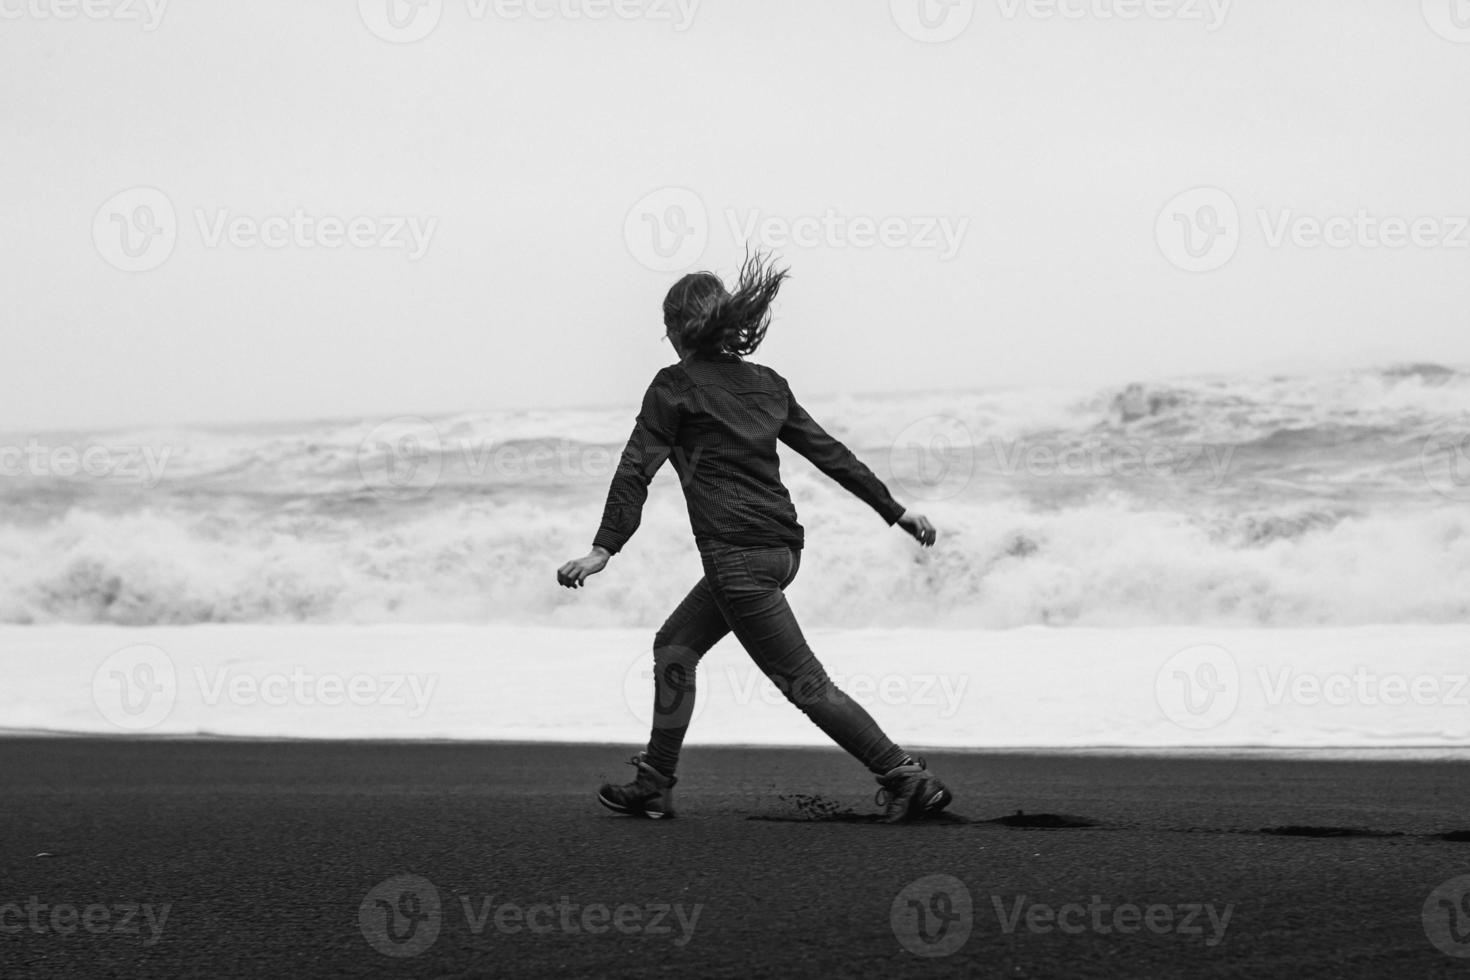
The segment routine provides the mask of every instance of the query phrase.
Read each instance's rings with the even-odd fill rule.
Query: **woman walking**
[[[937,535],[927,518],[904,509],[872,471],[806,413],[776,370],[743,360],[760,346],[770,322],[772,304],[788,272],[776,269],[758,253],[746,258],[733,293],[711,272],[690,273],[672,286],[663,303],[665,331],[680,360],[659,371],[646,391],[635,426],[612,480],[600,526],[588,556],[566,562],[558,571],[559,584],[578,589],[619,551],[638,528],[649,484],[661,465],[670,458],[681,482],[704,574],[654,636],[655,718],[647,748],[631,760],[638,774],[632,783],[602,785],[597,798],[615,812],[654,818],[673,817],[677,762],[692,712],[698,661],[719,640],[732,631],[759,668],[835,742],[876,775],[885,821],[898,822],[938,812],[951,802],[952,793],[917,759],[895,745],[865,710],[834,685],[808,645],[782,591],[796,577],[805,535],[787,490],[780,480],[777,442],[783,442],[928,548]]]

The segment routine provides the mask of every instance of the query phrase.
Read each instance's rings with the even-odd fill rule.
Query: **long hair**
[[[727,290],[720,278],[711,272],[698,272],[684,276],[668,291],[663,306],[665,328],[677,336],[682,347],[705,353],[731,352],[743,356],[754,352],[763,340],[772,316],[771,308],[782,284],[789,276],[789,270],[775,268],[772,260],[758,251],[747,254],[742,264],[734,292]]]

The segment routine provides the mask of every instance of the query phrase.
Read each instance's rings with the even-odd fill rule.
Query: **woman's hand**
[[[927,518],[910,510],[906,510],[899,518],[896,523],[925,547],[933,546],[937,537],[937,531]]]
[[[565,563],[558,569],[557,576],[558,583],[569,588],[580,588],[587,577],[601,571],[606,565],[611,552],[595,545],[591,552],[585,557],[571,560]]]

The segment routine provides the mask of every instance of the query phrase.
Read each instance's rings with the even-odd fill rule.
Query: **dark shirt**
[[[839,441],[831,436],[797,403],[785,379],[770,368],[727,354],[692,355],[659,371],[646,391],[637,420],[610,485],[601,525],[593,543],[617,554],[639,526],[649,484],[666,459],[671,459],[684,491],[695,541],[712,541],[745,546],[784,545],[801,549],[805,535],[788,492],[780,479],[776,442],[784,442],[849,491],[870,505],[891,527],[906,509],[895,501],[883,483]]]

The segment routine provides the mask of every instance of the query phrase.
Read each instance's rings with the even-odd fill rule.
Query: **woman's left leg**
[[[760,669],[781,689],[783,693],[837,744],[879,776],[901,766],[908,757],[883,731],[869,713],[834,684],[808,645],[782,590],[794,579],[800,563],[800,550],[779,548],[725,549],[705,555],[706,576],[715,600],[739,640]]]

